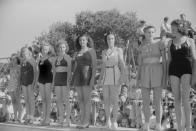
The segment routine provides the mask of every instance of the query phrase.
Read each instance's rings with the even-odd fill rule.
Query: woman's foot
[[[112,129],[115,130],[119,127],[118,126],[117,122],[113,122],[111,126]]]
[[[71,125],[71,120],[69,119],[68,121],[67,119],[65,123],[63,123],[64,128],[65,127],[70,127]]]
[[[150,131],[149,128],[149,124],[145,123],[142,128],[141,128],[137,131]]]
[[[111,128],[111,124],[112,126],[110,119],[107,123],[106,121],[106,128],[112,129]]]
[[[162,131],[163,130],[161,124],[157,124],[155,130],[156,131]]]
[[[187,131],[193,131],[193,128],[191,127],[188,128],[188,127],[184,130]]]

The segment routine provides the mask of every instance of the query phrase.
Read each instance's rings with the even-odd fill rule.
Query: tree
[[[126,44],[128,40],[132,43],[131,41],[134,41],[136,37],[136,30],[138,26],[138,19],[135,12],[128,12],[123,14],[118,11],[119,10],[113,9],[113,10],[103,11],[92,12],[90,11],[83,11],[77,14],[76,15],[76,23],[72,24],[68,22],[57,22],[51,25],[48,33],[43,33],[38,37],[36,38],[35,43],[41,44],[40,43],[44,40],[48,40],[50,44],[54,46],[54,48],[56,44],[59,39],[64,39],[68,42],[70,49],[69,53],[73,55],[75,41],[78,36],[84,33],[88,33],[92,38],[95,44],[95,46],[98,58],[102,57],[101,56],[101,52],[105,47],[106,46],[104,33],[105,35],[106,31],[112,29],[117,34],[116,37],[116,45],[126,49],[127,45]]]
[[[42,42],[42,41],[46,41],[50,44],[55,48],[58,41],[58,40],[63,39],[67,41],[69,46],[69,53],[71,53],[71,55],[74,50],[75,33],[74,29],[74,25],[68,22],[57,22],[53,24],[49,27],[49,32],[47,33],[42,33],[38,38],[37,36],[34,42],[35,43],[36,43],[39,47]]]
[[[123,47],[123,49],[126,45],[126,41],[128,40],[133,41],[136,37],[136,30],[138,26],[138,20],[135,12],[129,12],[122,14],[117,10],[115,9],[107,11],[100,11],[93,13],[94,12],[84,11],[78,14],[76,14],[76,34],[78,35],[85,32],[87,33],[93,38],[98,56],[100,56],[101,52],[104,48],[106,43],[105,44],[104,38],[105,40],[104,35],[106,32],[106,30],[112,29],[117,35],[117,45]]]

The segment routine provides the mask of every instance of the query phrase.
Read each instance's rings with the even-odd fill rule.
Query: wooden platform
[[[111,130],[109,129],[96,127],[92,127],[84,129],[78,129],[74,127],[68,128],[55,127],[51,126],[46,127],[46,126],[29,125],[16,124],[8,123],[7,123],[0,123],[0,131],[112,131],[112,128]],[[119,128],[115,131],[136,131],[139,129],[131,128]]]

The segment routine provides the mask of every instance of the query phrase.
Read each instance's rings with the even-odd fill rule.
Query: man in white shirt
[[[164,36],[169,37],[171,33],[171,25],[169,23],[169,18],[168,17],[164,17],[163,23],[161,24],[160,31],[161,32],[160,36],[163,37]]]

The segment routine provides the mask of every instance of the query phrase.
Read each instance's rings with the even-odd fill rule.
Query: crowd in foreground
[[[37,56],[33,55],[31,47],[22,47],[20,54],[13,54],[10,60],[9,71],[9,79],[7,87],[7,91],[11,99],[13,107],[13,120],[19,123],[32,124],[35,122],[35,118],[40,118],[40,125],[47,126],[54,122],[58,123],[61,126],[70,127],[73,123],[77,124],[78,129],[88,128],[91,124],[107,128],[116,129],[119,127],[136,127],[146,131],[152,128],[158,131],[168,127],[168,122],[170,127],[174,127],[181,131],[185,129],[188,131],[192,131],[192,121],[191,119],[194,103],[190,104],[190,95],[191,87],[195,88],[196,80],[195,62],[196,58],[195,41],[191,38],[190,31],[190,24],[185,18],[185,14],[181,14],[181,20],[178,19],[171,22],[171,31],[161,31],[161,40],[155,39],[155,26],[146,26],[139,29],[140,33],[138,37],[138,53],[139,51],[137,74],[129,72],[126,68],[122,49],[115,46],[116,40],[116,34],[112,31],[108,31],[105,35],[105,40],[107,47],[102,53],[102,62],[98,80],[96,76],[97,70],[97,59],[92,40],[90,36],[86,34],[80,35],[76,41],[76,52],[72,59],[67,53],[69,47],[65,40],[59,40],[54,50],[47,41],[42,41],[40,52]],[[7,111],[8,99],[3,96],[2,103],[2,120],[6,121],[12,118]],[[163,93],[163,89],[169,85],[172,89],[170,93]],[[21,102],[21,93],[24,98],[24,102]],[[173,119],[174,109],[175,107],[175,119]],[[129,74],[132,74],[132,78],[128,79]],[[164,40],[169,38],[169,42]],[[25,113],[22,112],[24,108]]]

